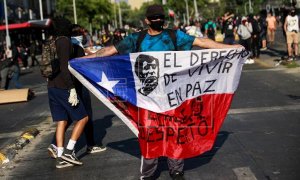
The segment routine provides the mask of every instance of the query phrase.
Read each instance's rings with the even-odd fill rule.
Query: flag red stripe
[[[126,102],[122,102],[116,99],[110,99],[131,121],[139,131],[139,138],[141,153],[146,158],[155,158],[161,156],[165,156],[177,159],[194,157],[210,150],[213,146],[216,137],[229,109],[234,94],[208,94],[210,95],[205,95],[186,101],[178,107],[176,109],[162,113],[157,113],[146,110],[147,109],[138,108]]]

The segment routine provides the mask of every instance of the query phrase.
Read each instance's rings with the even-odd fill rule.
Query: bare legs
[[[57,124],[56,135],[57,147],[63,147],[64,145],[64,139],[65,129],[67,125],[67,120],[63,120],[65,121],[59,121]],[[88,116],[87,116],[82,119],[76,122],[75,127],[73,129],[72,134],[70,139],[76,141],[80,136],[83,131],[84,127],[88,120]]]

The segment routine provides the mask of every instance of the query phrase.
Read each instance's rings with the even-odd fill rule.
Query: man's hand
[[[78,97],[77,99],[77,94],[75,88],[73,88],[70,90],[70,94],[68,100],[68,101],[71,105],[72,106],[76,106],[79,102]]]
[[[105,47],[101,49],[96,52],[89,55],[82,57],[85,58],[91,58],[100,57],[104,57],[114,55],[118,53],[117,48],[116,50],[115,46],[107,46],[109,47]]]

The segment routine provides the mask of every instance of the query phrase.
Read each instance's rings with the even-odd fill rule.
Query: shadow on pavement
[[[294,95],[287,95],[288,97],[294,100],[299,100],[300,98],[300,96]]]
[[[106,129],[112,126],[112,118],[116,116],[113,115],[109,115],[107,116],[106,116],[102,119],[98,119],[94,120],[93,126],[94,128],[94,133],[95,143],[98,145],[102,145],[102,142],[104,138],[107,133]],[[84,133],[83,133],[82,137],[81,135],[76,145],[76,149],[79,150],[83,148],[85,148],[86,144],[86,139]],[[80,155],[79,158],[81,158],[87,154],[84,153]]]
[[[216,141],[212,149],[209,151],[199,156],[193,158],[185,159],[184,166],[184,170],[191,170],[199,167],[210,162],[219,149],[223,146],[224,143],[228,138],[231,133],[231,132],[224,131],[220,131],[217,136]],[[167,160],[167,158],[163,157],[161,159],[160,157],[157,174],[156,176],[159,177],[161,172],[164,171],[168,171]]]
[[[286,55],[286,51],[285,50],[281,50],[275,49],[271,47],[268,47],[268,50],[264,51],[261,51],[261,54],[263,54],[267,55],[271,57],[281,57],[285,55]]]
[[[209,163],[214,156],[223,145],[224,143],[228,138],[231,133],[232,132],[223,131],[219,132],[215,143],[212,149],[212,150],[209,151],[197,157],[186,159],[184,168],[185,170],[189,170],[194,169],[205,164]],[[136,138],[132,138],[124,140],[108,143],[107,146],[111,148],[128,154],[138,158],[141,156],[139,148],[138,139]],[[156,174],[155,176],[159,177],[162,171],[168,171],[167,161],[167,157],[161,157],[160,159],[159,157],[159,162]]]
[[[131,138],[129,139],[108,143],[107,146],[113,149],[117,150],[121,152],[123,152],[135,157],[140,158],[141,156],[139,146],[138,139],[136,138]]]
[[[114,115],[108,115],[106,116],[102,119],[98,119],[94,121],[94,135],[96,144],[102,144],[102,142],[104,138],[105,137],[107,132],[106,129],[112,126],[112,119],[116,116]]]

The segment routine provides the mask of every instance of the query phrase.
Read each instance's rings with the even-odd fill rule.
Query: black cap
[[[163,7],[160,5],[151,5],[147,8],[145,16],[148,17],[159,15],[165,15]]]

